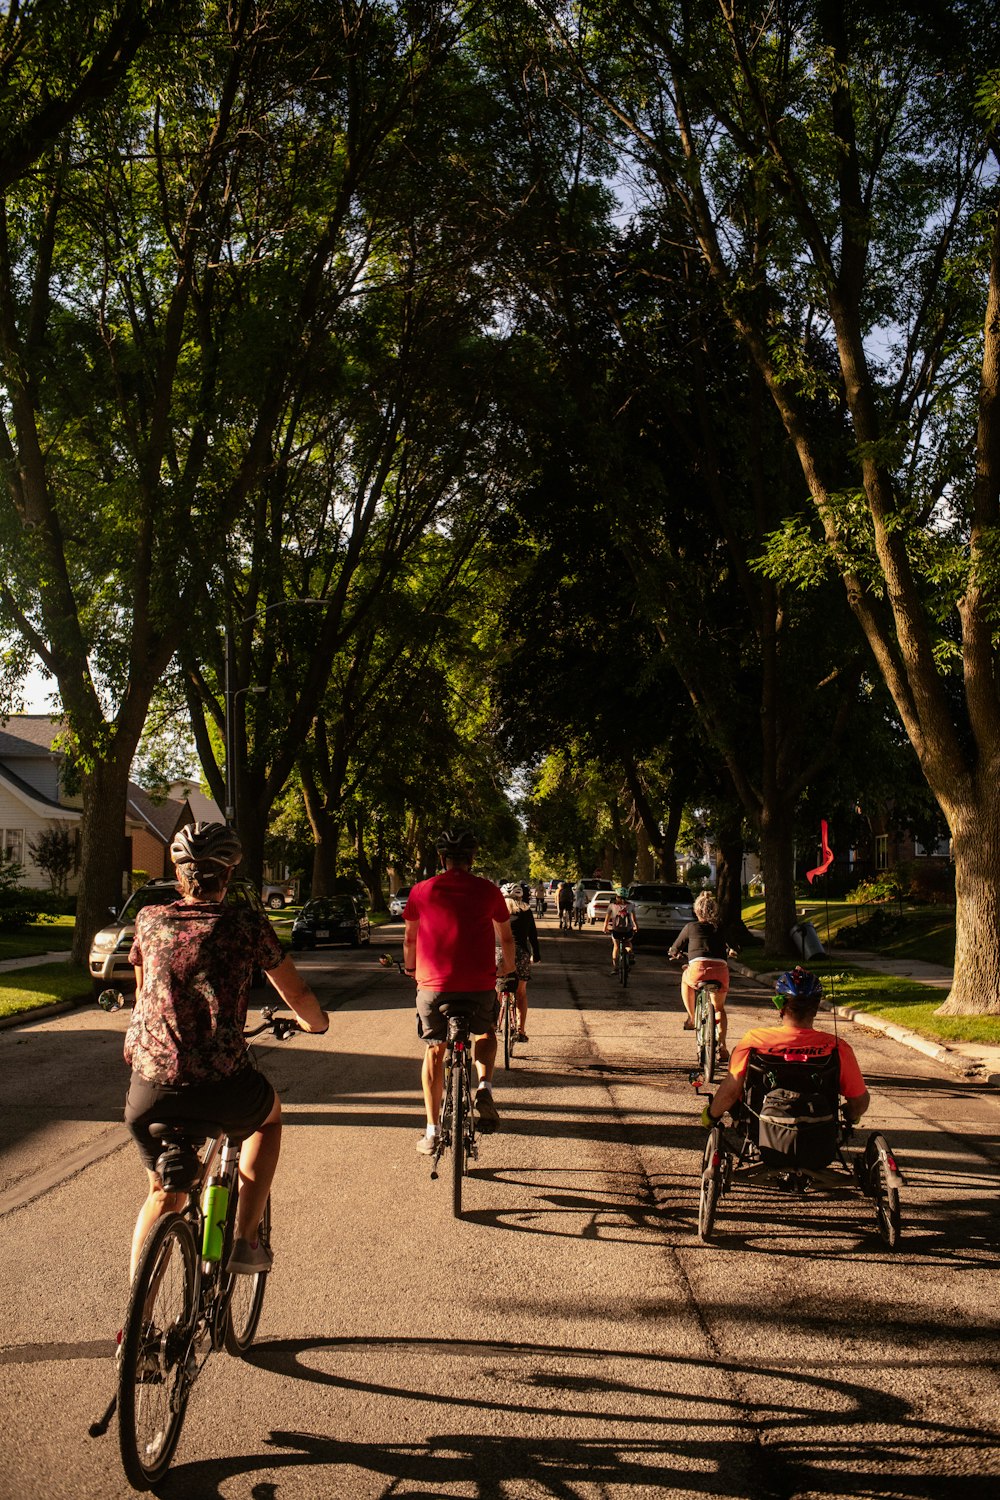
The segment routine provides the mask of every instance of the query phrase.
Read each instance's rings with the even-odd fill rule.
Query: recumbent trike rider
[[[703,1110],[702,1122],[709,1132],[703,1156],[699,1212],[699,1236],[706,1241],[711,1237],[718,1201],[740,1177],[772,1182],[784,1190],[800,1194],[815,1186],[839,1189],[852,1185],[873,1201],[877,1231],[889,1248],[895,1248],[900,1236],[899,1188],[902,1178],[884,1135],[873,1132],[851,1163],[844,1153],[853,1127],[868,1108],[869,1095],[852,1049],[835,1035],[816,1030],[813,1024],[823,994],[819,980],[808,970],[798,967],[777,977],[774,1001],[781,1014],[780,1025],[751,1028],[733,1050],[729,1074]],[[729,1110],[733,1126],[725,1129],[720,1121]]]

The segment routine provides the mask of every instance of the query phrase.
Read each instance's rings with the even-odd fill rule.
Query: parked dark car
[[[363,904],[359,899],[348,895],[337,895],[309,901],[295,918],[291,933],[291,946],[293,950],[312,949],[323,944],[348,944],[353,947],[369,945],[371,939],[370,922]]]

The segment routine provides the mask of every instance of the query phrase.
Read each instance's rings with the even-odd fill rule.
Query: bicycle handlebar
[[[298,1021],[294,1016],[276,1015],[272,1007],[266,1006],[261,1009],[261,1024],[255,1028],[243,1031],[246,1038],[252,1038],[269,1029],[278,1040],[286,1040],[295,1033],[303,1030]]]

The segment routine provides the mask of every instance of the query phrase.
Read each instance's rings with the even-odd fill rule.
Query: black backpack
[[[778,1167],[818,1169],[828,1165],[837,1154],[839,1139],[839,1054],[835,1048],[826,1058],[797,1058],[791,1052],[783,1057],[751,1051],[748,1061],[744,1101],[750,1120],[751,1139],[755,1138],[764,1164]]]

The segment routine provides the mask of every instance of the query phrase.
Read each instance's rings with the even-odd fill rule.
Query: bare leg
[[[254,1243],[272,1184],[280,1152],[281,1134],[281,1112],[280,1101],[276,1093],[271,1112],[258,1130],[244,1141],[241,1148],[239,1164],[240,1189],[235,1230],[236,1236]]]
[[[716,1014],[719,1042],[721,1048],[725,1046],[727,1030],[727,1016],[724,996],[720,999],[717,995],[716,1002]]]
[[[694,1020],[694,1011],[695,989],[682,974],[681,981],[681,996],[684,1007],[687,1013],[688,1020],[693,1024]]]
[[[173,1212],[179,1212],[184,1206],[187,1197],[186,1193],[166,1192],[155,1172],[147,1168],[149,1181],[148,1195],[139,1210],[132,1238],[130,1261],[130,1282],[133,1278],[146,1238],[157,1219]]]
[[[445,1043],[426,1046],[422,1069],[422,1083],[426,1114],[427,1124],[433,1126],[438,1125],[443,1088],[443,1058],[445,1050]]]
[[[481,1082],[491,1083],[497,1051],[497,1038],[495,1030],[475,1038],[473,1053],[479,1080]]]
[[[528,1010],[527,993],[527,981],[522,980],[518,982],[516,1000],[518,1019],[518,1027],[521,1032],[526,1032],[526,1019]]]

